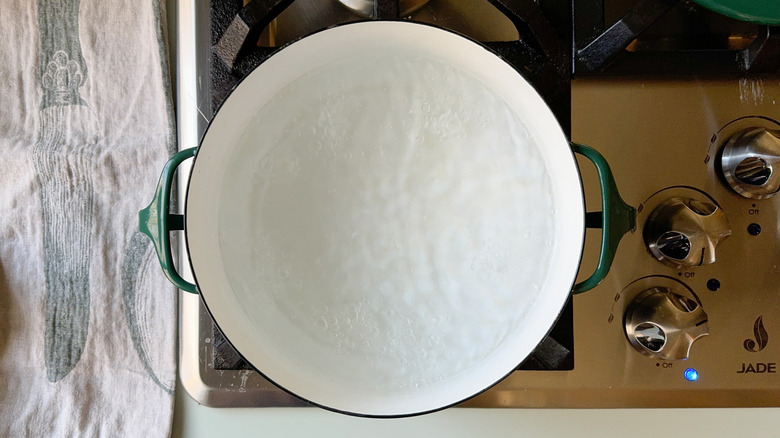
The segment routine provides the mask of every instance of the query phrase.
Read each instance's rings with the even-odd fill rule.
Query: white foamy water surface
[[[383,53],[339,60],[295,80],[259,111],[232,159],[218,206],[221,253],[236,297],[257,328],[258,338],[293,366],[318,369],[324,379],[353,386],[406,390],[439,383],[478,364],[520,329],[548,275],[553,238],[551,187],[545,166],[521,120],[497,94],[469,74],[429,59]]]

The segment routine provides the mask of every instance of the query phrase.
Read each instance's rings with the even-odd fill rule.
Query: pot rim
[[[355,29],[371,26],[370,33],[385,32],[387,36],[397,36],[395,32],[406,33],[420,31],[428,37],[432,29],[443,38],[468,46],[472,52],[484,51],[503,65],[504,74],[511,70],[515,85],[522,85],[526,92],[532,92],[538,100],[537,109],[547,117],[555,128],[554,136],[558,138],[557,143],[565,146],[566,153],[562,163],[571,170],[568,177],[576,181],[575,202],[569,204],[578,214],[569,215],[568,220],[576,222],[568,227],[575,232],[569,234],[568,247],[576,246],[576,250],[570,249],[568,258],[575,262],[566,276],[565,286],[558,289],[556,312],[548,317],[544,329],[534,333],[534,346],[549,333],[565,304],[577,275],[584,245],[584,196],[579,170],[568,142],[552,112],[538,94],[516,69],[487,47],[452,31],[428,24],[397,21],[361,21],[341,24],[315,33],[285,45],[245,76],[233,89],[219,107],[201,140],[201,145],[193,163],[189,177],[189,184],[185,197],[185,212],[188,219],[185,225],[185,241],[194,279],[201,293],[203,303],[230,344],[262,375],[285,391],[310,403],[332,411],[358,416],[371,417],[403,417],[423,414],[440,410],[458,404],[483,392],[504,379],[534,348],[529,349],[523,357],[499,375],[495,375],[477,389],[444,403],[408,410],[379,411],[354,409],[319,401],[289,388],[289,384],[281,383],[272,375],[264,371],[263,367],[255,365],[258,361],[249,356],[243,341],[234,342],[240,331],[233,327],[231,319],[217,314],[224,313],[220,297],[211,295],[217,290],[208,286],[210,273],[195,266],[200,265],[198,245],[199,233],[191,229],[192,219],[199,215],[191,211],[193,187],[198,187],[198,176],[208,164],[198,166],[199,162],[211,163],[216,155],[227,155],[208,146],[209,133],[220,118],[226,105],[232,105],[231,100],[237,90],[258,71],[275,68],[280,61],[279,55],[300,43],[338,32],[351,32]]]

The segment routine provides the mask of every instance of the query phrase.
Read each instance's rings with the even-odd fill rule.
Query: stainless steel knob
[[[733,190],[744,197],[754,199],[762,199],[772,196],[780,190],[780,130],[775,130],[757,127],[742,130],[732,135],[724,144],[721,155],[720,166],[724,179]],[[779,172],[773,172],[777,168]]]
[[[655,287],[642,292],[630,303],[626,311],[624,322],[625,331],[629,341],[636,350],[645,355],[665,360],[683,360],[688,358],[692,344],[701,337],[709,334],[708,327],[708,318],[701,306],[696,300],[675,293],[664,287]]]
[[[651,253],[659,260],[675,268],[692,267],[713,263],[716,259],[715,251],[717,246],[732,233],[726,216],[718,206],[712,203],[695,200],[691,198],[673,197],[659,204],[648,217],[643,230],[643,236],[646,244]]]

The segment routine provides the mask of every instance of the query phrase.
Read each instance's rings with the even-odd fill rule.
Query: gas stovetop
[[[774,100],[780,100],[780,45],[775,28],[734,21],[680,0],[499,1],[380,1],[378,5],[338,0],[299,0],[283,2],[258,38],[233,60],[221,48],[243,2],[187,0],[178,3],[179,125],[181,149],[196,146],[214,112],[242,77],[280,46],[330,25],[371,18],[412,20],[442,26],[484,43],[517,68],[541,93],[572,140],[591,145],[607,157],[624,200],[638,209],[637,230],[621,242],[610,274],[600,286],[570,300],[549,336],[509,378],[463,405],[485,407],[780,406],[780,384],[775,377],[778,348],[772,340],[780,325],[780,282],[777,208],[780,197],[764,197],[760,191],[771,191],[775,176],[771,171],[780,149],[780,111]],[[183,385],[198,402],[212,406],[294,406],[306,404],[272,385],[248,365],[223,337],[196,296],[181,295],[180,366]],[[601,209],[595,170],[580,161],[588,210]],[[594,270],[600,231],[588,230],[581,271],[583,279]]]

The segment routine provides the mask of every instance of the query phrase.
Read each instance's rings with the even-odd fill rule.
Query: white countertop
[[[480,436],[533,437],[593,437],[604,438],[629,436],[633,438],[654,437],[725,437],[766,438],[779,436],[780,410],[775,408],[727,409],[623,409],[605,410],[517,409],[475,409],[453,408],[437,413],[405,419],[370,419],[350,417],[316,408],[210,408],[199,405],[188,396],[180,385],[177,389],[173,431],[172,437],[207,437],[228,436],[313,437],[321,438],[350,436],[359,437],[445,437],[452,438]]]

